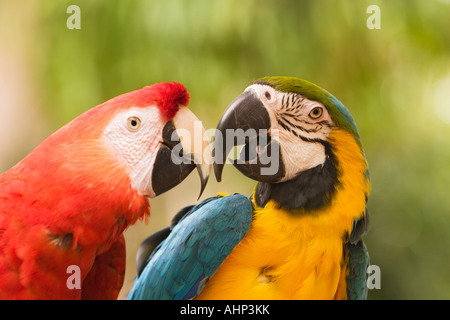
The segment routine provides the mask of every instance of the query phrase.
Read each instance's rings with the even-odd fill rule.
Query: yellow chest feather
[[[342,228],[333,227],[333,223],[328,223],[324,228],[322,224],[324,219],[320,216],[312,217],[308,216],[292,217],[289,213],[266,207],[255,212],[255,218],[249,231],[243,240],[214,275],[202,292],[198,299],[331,299],[335,296],[341,273],[343,254],[343,237],[342,223],[338,223]],[[351,230],[352,222],[348,222],[346,229]]]

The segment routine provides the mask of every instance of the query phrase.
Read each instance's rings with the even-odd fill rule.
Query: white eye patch
[[[145,108],[132,108],[117,114],[112,120],[103,132],[103,138],[108,145],[112,148],[117,155],[120,161],[123,161],[128,167],[132,185],[143,195],[148,187],[147,185],[150,180],[151,171],[159,146],[162,129],[165,122],[158,107],[154,106],[150,106]]]

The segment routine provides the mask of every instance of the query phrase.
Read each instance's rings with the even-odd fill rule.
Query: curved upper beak
[[[199,199],[205,188],[209,177],[210,168],[212,162],[211,155],[211,151],[208,138],[205,130],[201,122],[187,107],[181,106],[175,117],[167,122],[163,129],[162,136],[162,142],[155,161],[152,173],[152,187],[156,196],[172,188],[184,180],[195,167],[200,175],[201,187]]]
[[[243,145],[238,159],[232,161],[235,167],[245,175],[258,181],[274,182],[284,175],[284,168],[281,158],[278,142],[271,137],[271,120],[269,112],[261,101],[256,95],[254,91],[250,89],[238,96],[227,108],[221,118],[217,127],[213,145],[214,170],[217,181],[220,182],[225,162],[229,153],[234,146]]]

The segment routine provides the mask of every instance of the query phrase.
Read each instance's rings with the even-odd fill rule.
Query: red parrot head
[[[200,121],[187,107],[190,96],[183,84],[175,83],[160,83],[120,96],[105,103],[115,105],[113,115],[109,120],[100,136],[113,151],[120,161],[126,164],[132,185],[140,194],[151,197],[158,195],[181,182],[196,166],[201,179],[201,193],[205,186],[209,175],[210,163],[210,154],[209,143]]]
[[[209,175],[211,160],[209,142],[201,122],[187,107],[190,95],[182,84],[164,82],[145,87],[119,96],[85,112],[58,130],[45,140],[7,174],[15,173],[21,176],[27,176],[29,192],[37,197],[44,207],[54,206],[55,197],[65,198],[64,203],[71,207],[66,210],[59,205],[58,212],[78,212],[82,206],[89,211],[95,202],[113,202],[122,196],[121,203],[136,203],[135,196],[155,197],[182,182],[192,170],[197,168],[201,179],[201,191],[203,191]]]

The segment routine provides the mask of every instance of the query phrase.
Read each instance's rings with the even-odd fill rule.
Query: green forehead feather
[[[351,114],[345,106],[335,97],[330,93],[316,85],[310,82],[294,77],[285,77],[279,76],[277,77],[265,77],[254,81],[254,84],[268,85],[281,92],[290,92],[299,94],[311,100],[317,101],[323,104],[327,109],[336,126],[346,130],[354,135],[359,143],[360,141],[359,134],[354,120]]]

